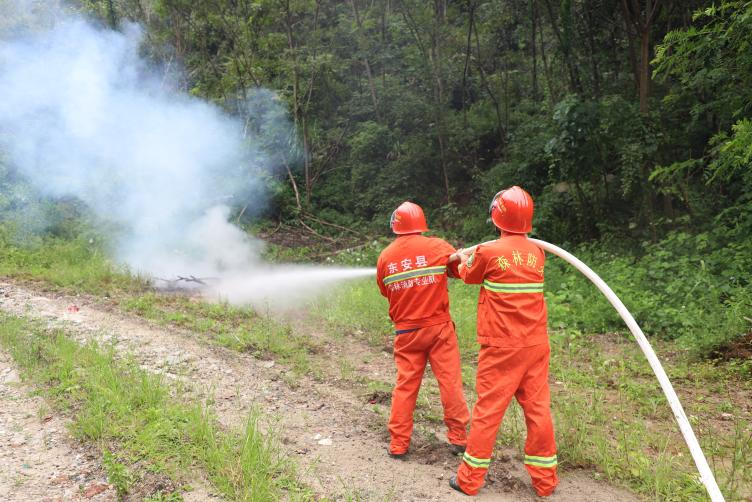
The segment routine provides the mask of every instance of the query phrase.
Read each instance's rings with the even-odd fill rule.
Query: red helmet
[[[424,232],[428,230],[427,225],[423,211],[419,205],[406,201],[401,204],[391,215],[390,225],[393,232],[398,235]]]
[[[529,233],[532,229],[532,221],[534,206],[531,196],[523,189],[518,186],[513,187],[498,192],[494,197],[489,208],[489,214],[495,226],[501,230],[510,233],[520,234]]]

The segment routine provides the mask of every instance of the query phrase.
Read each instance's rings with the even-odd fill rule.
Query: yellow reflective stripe
[[[486,280],[483,284],[484,288],[490,292],[509,293],[543,293],[544,283],[496,283]]]
[[[556,455],[548,457],[525,455],[524,464],[529,465],[546,468],[551,468],[557,466],[557,457]]]
[[[463,460],[472,467],[477,468],[487,468],[490,466],[491,458],[486,459],[482,459],[476,458],[472,456],[465,452],[463,456]]]
[[[525,461],[526,466],[527,465],[534,466],[544,468],[552,468],[557,466],[557,462],[549,463],[543,463],[532,461]]]
[[[432,275],[437,275],[445,273],[446,269],[446,266],[435,266],[431,267],[427,267],[398,273],[387,276],[383,279],[384,286],[400,281],[412,278],[422,277]]]

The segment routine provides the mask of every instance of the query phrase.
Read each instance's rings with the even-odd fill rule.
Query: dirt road
[[[114,490],[107,484],[106,475],[102,471],[97,452],[72,440],[66,430],[66,420],[53,412],[41,397],[31,395],[32,389],[22,383],[9,355],[0,352],[0,493],[4,501],[77,501],[81,500],[110,501],[116,500]]]
[[[438,442],[415,445],[413,454],[405,461],[392,460],[385,454],[386,434],[384,420],[362,397],[342,386],[305,377],[298,378],[290,385],[291,377],[286,368],[271,361],[264,361],[213,345],[199,334],[157,327],[138,318],[115,312],[98,304],[95,298],[69,297],[45,293],[0,280],[0,309],[13,314],[42,320],[52,327],[64,327],[70,335],[82,343],[91,340],[113,344],[120,354],[131,353],[143,368],[175,380],[180,379],[193,383],[199,397],[214,395],[216,413],[226,425],[240,425],[253,406],[259,406],[270,419],[265,425],[277,431],[289,455],[294,457],[301,466],[302,479],[318,494],[335,498],[351,497],[362,500],[423,501],[469,500],[448,487],[447,480],[455,471],[459,460]],[[494,462],[487,486],[476,500],[513,501],[536,500],[516,451]],[[551,501],[621,501],[638,500],[630,493],[595,480],[588,472],[566,472],[562,473],[562,481]],[[81,308],[76,314],[66,310],[72,303]]]

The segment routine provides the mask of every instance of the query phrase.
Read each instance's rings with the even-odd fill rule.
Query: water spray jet
[[[329,266],[266,264],[244,271],[234,270],[230,273],[214,277],[196,277],[192,275],[180,275],[173,279],[159,278],[158,288],[171,291],[200,292],[201,296],[217,298],[235,304],[249,304],[255,306],[282,310],[299,306],[305,300],[343,281],[373,276],[376,272],[375,268],[358,268]]]

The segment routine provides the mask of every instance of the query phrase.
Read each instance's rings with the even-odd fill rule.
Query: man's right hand
[[[454,264],[459,260],[463,266],[467,260],[470,254],[464,249],[459,249],[449,257],[448,264]]]

